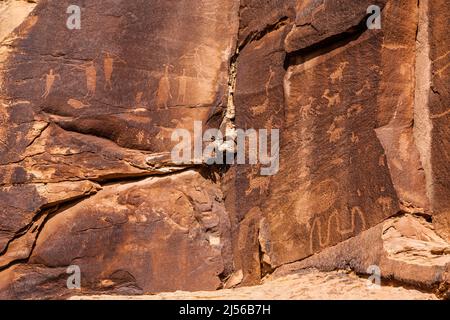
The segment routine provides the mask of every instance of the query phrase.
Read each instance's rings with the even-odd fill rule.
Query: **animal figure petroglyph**
[[[355,104],[350,107],[349,108],[347,111],[347,118],[350,118],[356,115],[357,115],[362,112],[363,108],[363,106],[359,104]]]
[[[335,95],[330,96],[330,90],[328,89],[327,88],[322,96],[322,98],[324,98],[328,100],[328,107],[330,108],[339,104],[340,102],[341,104],[340,94],[338,93],[333,94]]]
[[[341,81],[343,78],[343,74],[347,65],[350,63],[348,62],[341,62],[338,67],[330,76],[330,78],[333,84],[337,82],[337,81]]]
[[[366,91],[366,90],[371,88],[370,84],[368,80],[365,80],[364,84],[361,89],[356,92],[356,95],[359,96]]]
[[[44,94],[42,96],[43,98],[47,98],[50,93],[56,79],[56,78],[61,79],[61,77],[57,74],[55,74],[53,69],[51,69],[48,74],[45,75],[45,83],[46,85]]]
[[[327,132],[329,136],[329,141],[334,143],[338,141],[342,136],[344,132],[343,123],[345,118],[343,116],[339,116],[334,119],[334,120]]]
[[[305,105],[300,107],[300,113],[303,120],[307,120],[310,116],[315,116],[321,114],[316,110],[314,110],[312,106],[316,99],[312,97],[309,97],[309,104]]]
[[[248,189],[245,192],[246,196],[250,195],[254,190],[259,189],[259,194],[262,195],[268,191],[269,189],[270,180],[269,177],[265,176],[259,176],[260,169],[259,166],[255,165],[251,167],[251,172],[247,174],[247,177],[249,185]]]
[[[351,210],[351,225],[348,229],[342,228],[342,224],[339,218],[339,213],[335,210],[329,217],[327,223],[327,228],[325,240],[324,241],[323,232],[321,218],[317,216],[313,221],[310,231],[310,252],[314,254],[314,239],[315,231],[317,231],[317,235],[319,240],[319,244],[321,248],[328,246],[331,242],[332,224],[333,218],[335,222],[334,228],[339,235],[343,236],[351,234],[356,231],[356,217],[359,216],[362,226],[362,230],[366,230],[366,222],[364,214],[360,207],[355,206]]]
[[[171,90],[170,80],[169,75],[169,68],[174,66],[168,65],[170,64],[165,64],[164,67],[164,73],[159,82],[158,87],[156,94],[156,104],[158,109],[168,109],[168,105],[169,99],[172,99]]]

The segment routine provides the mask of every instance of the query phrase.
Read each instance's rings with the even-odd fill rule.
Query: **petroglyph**
[[[341,62],[338,67],[330,76],[330,78],[333,84],[337,82],[338,81],[342,81],[343,77],[343,74],[347,65],[350,63],[348,62]]]
[[[450,114],[450,109],[446,111],[438,114],[432,115],[429,117],[432,119],[438,119],[444,117],[449,114]]]
[[[345,236],[356,232],[356,219],[358,215],[361,223],[361,230],[365,230],[367,225],[365,217],[363,212],[360,207],[356,206],[351,209],[351,226],[348,228],[342,228],[342,224],[343,224],[339,218],[339,212],[336,210],[334,210],[327,220],[327,228],[325,237],[323,237],[323,232],[321,218],[319,217],[314,218],[310,231],[310,253],[314,253],[314,235],[316,234],[319,240],[319,244],[321,248],[328,246],[331,242],[331,238],[333,223],[332,225],[333,220],[335,221],[334,230],[341,236]]]
[[[450,65],[450,63],[447,63],[445,66],[434,72],[434,75],[438,75],[439,77],[443,77],[442,76],[444,72]]]
[[[269,101],[268,102],[268,98],[266,98],[262,104],[255,106],[251,107],[250,109],[253,115],[257,116],[262,114],[267,110]]]
[[[322,96],[322,98],[324,98],[328,100],[328,108],[330,108],[339,104],[340,102],[341,104],[340,94],[338,93],[333,94],[335,95],[330,96],[330,90],[328,89],[327,88]]]
[[[104,63],[104,67],[105,85],[105,89],[107,89],[107,87],[110,91],[112,88],[112,76],[114,68],[114,63],[115,59],[125,64],[127,63],[119,57],[108,52],[105,52]]]
[[[340,158],[335,158],[337,159],[333,159],[330,163],[331,164],[334,166],[341,166],[345,163],[344,159]]]
[[[250,195],[254,190],[259,189],[259,194],[262,195],[268,191],[269,189],[270,180],[268,177],[264,176],[258,176],[260,171],[260,166],[255,165],[251,167],[251,171],[248,175],[247,173],[247,178],[249,183],[249,187],[248,188],[245,192],[246,196]]]
[[[156,136],[157,139],[162,140],[170,140],[173,132],[174,130],[173,128],[169,128],[160,126],[156,126],[159,130],[158,134]]]
[[[385,159],[385,155],[381,155],[379,158],[379,159],[378,163],[380,167],[384,167],[386,166]]]
[[[354,132],[352,132],[351,140],[354,144],[359,142],[359,136]]]
[[[343,124],[344,126],[345,117],[341,116],[337,116],[334,120],[327,132],[329,136],[329,142],[334,143],[341,139],[342,136],[344,132]]]
[[[87,63],[82,65],[73,67],[74,69],[83,70],[85,71],[87,92],[86,97],[91,97],[95,95],[96,89],[97,76],[97,72],[94,61],[91,61]]]
[[[178,89],[178,95],[177,100],[179,104],[185,104],[187,86],[187,82],[188,78],[186,75],[186,71],[184,68],[182,74],[179,78]]]
[[[74,99],[69,99],[67,102],[68,105],[75,109],[82,109],[90,106],[90,104],[85,104],[82,102],[78,100]]]
[[[295,211],[294,213],[297,221],[301,224],[308,223],[304,220],[314,214],[318,214],[328,211],[335,203],[340,190],[338,183],[332,179],[327,179],[314,186],[309,190],[302,192],[300,198],[295,203]],[[304,165],[301,169],[300,175],[304,178],[310,175],[310,171],[308,167]],[[307,181],[308,182],[302,182],[302,187],[306,189],[310,188],[311,182]]]
[[[347,118],[350,118],[359,114],[363,111],[363,106],[359,104],[354,104],[356,105],[352,105],[347,111]]]
[[[313,108],[313,103],[314,103],[316,99],[312,97],[309,97],[309,104],[305,105],[300,107],[300,114],[303,120],[307,120],[310,116],[315,116],[320,114],[319,112],[314,109]]]
[[[42,96],[44,99],[47,98],[51,91],[53,86],[56,79],[56,78],[61,79],[60,75],[56,74],[55,74],[53,69],[51,69],[48,74],[45,75],[45,90],[43,95]]]
[[[135,105],[136,109],[138,109],[143,107],[142,104],[143,92],[141,91],[137,93],[136,92],[135,101]]]
[[[257,106],[251,107],[251,111],[253,115],[259,115],[265,112],[269,106],[269,102],[270,84],[274,76],[276,75],[272,68],[273,67],[270,67],[269,76],[269,78],[265,85],[265,99],[263,103]]]
[[[192,66],[196,73],[196,78],[199,79],[205,80],[208,78],[208,74],[206,70],[205,65],[206,65],[202,59],[202,55],[200,54],[200,50],[205,46],[203,45],[199,45],[198,47],[194,48],[193,53],[189,53],[184,55],[180,57],[180,60],[188,60],[184,63],[191,66]]]
[[[389,197],[381,197],[377,199],[377,204],[381,206],[382,208],[382,210],[385,215],[390,214],[392,209],[393,199]]]
[[[168,103],[171,98],[172,100],[171,89],[169,74],[169,68],[173,67],[172,65],[166,64],[164,66],[164,73],[159,82],[158,87],[156,94],[156,104],[158,109],[168,109]]]
[[[142,144],[145,137],[145,134],[143,130],[140,130],[136,136],[139,144]]]
[[[364,84],[361,89],[356,92],[356,95],[359,96],[367,90],[370,90],[371,88],[370,84],[368,80],[365,80]]]

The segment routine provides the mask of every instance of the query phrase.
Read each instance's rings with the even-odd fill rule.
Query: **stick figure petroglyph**
[[[104,62],[104,68],[105,84],[104,88],[107,89],[107,86],[111,91],[112,87],[112,75],[114,68],[114,63],[115,59],[125,64],[126,64],[126,62],[117,56],[112,54],[108,52],[103,52],[105,53]]]
[[[169,73],[169,68],[173,67],[172,65],[168,64],[164,64],[164,73],[159,82],[158,87],[156,94],[156,104],[158,109],[162,109],[163,108],[167,110],[168,109],[168,105],[169,99],[172,99],[170,82]]]
[[[268,80],[265,85],[265,98],[263,103],[259,105],[251,107],[251,111],[253,115],[259,115],[265,112],[267,109],[269,105],[270,101],[269,102],[270,92],[270,85],[273,78],[276,74],[273,70],[271,66],[270,67],[269,76]]]
[[[46,86],[44,94],[42,96],[43,98],[47,98],[50,93],[56,79],[56,78],[61,79],[61,77],[57,74],[55,74],[53,69],[51,69],[48,74],[45,75],[45,78]]]
[[[91,61],[85,64],[73,67],[74,69],[83,70],[85,71],[86,81],[87,92],[86,97],[91,97],[95,95],[96,89],[97,73],[94,61]]]
[[[186,75],[186,71],[184,68],[182,74],[179,78],[178,91],[178,95],[177,99],[179,104],[184,104],[185,102],[186,93],[187,85],[187,81],[188,77]]]
[[[180,61],[186,59],[188,64],[192,66],[196,73],[196,78],[199,79],[206,79],[208,78],[208,74],[206,71],[205,64],[202,59],[200,52],[201,48],[205,46],[203,45],[199,45],[199,46],[193,49],[193,53],[187,54],[184,55],[180,57]]]

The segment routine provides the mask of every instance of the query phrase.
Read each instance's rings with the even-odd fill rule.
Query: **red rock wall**
[[[304,266],[338,268],[356,256],[353,268],[363,273],[367,263],[385,259],[380,232],[384,232],[381,224],[399,215],[410,214],[428,218],[438,235],[415,236],[416,228],[396,227],[410,238],[438,243],[440,255],[448,256],[445,240],[450,241],[450,184],[448,68],[448,4],[443,0],[415,0],[339,1],[325,0],[141,1],[121,2],[101,0],[82,7],[82,29],[70,31],[66,26],[68,1],[41,0],[20,26],[9,21],[1,24],[0,42],[0,298],[62,298],[75,293],[66,287],[68,265],[78,265],[82,273],[82,293],[137,294],[181,290],[208,290],[258,283],[263,276],[295,262]],[[170,138],[175,129],[194,130],[194,121],[201,121],[205,128],[280,129],[279,171],[273,176],[261,176],[262,165],[209,166],[202,164],[175,164],[169,156],[175,144]],[[389,256],[385,275],[404,281],[432,286],[446,277],[433,277],[446,271],[445,259],[439,259],[439,267],[422,270],[423,261],[414,261],[418,266],[396,275],[389,259],[409,263]],[[380,30],[366,28],[368,6],[377,4],[382,10]],[[6,16],[13,7],[10,1],[0,11]],[[348,248],[359,248],[365,252],[350,253]],[[377,239],[372,247],[366,239]],[[315,259],[321,253],[326,260]]]

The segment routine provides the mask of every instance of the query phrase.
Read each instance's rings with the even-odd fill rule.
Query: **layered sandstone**
[[[81,8],[82,28],[74,31],[66,27],[68,0],[30,2],[11,0],[0,3],[0,298],[64,298],[81,292],[67,289],[67,268],[75,264],[81,268],[82,294],[155,294],[161,292],[211,290],[258,284],[264,279],[275,279],[306,268],[326,270],[349,269],[364,275],[373,264],[390,283],[409,285],[446,297],[449,284],[450,236],[449,72],[448,37],[449,5],[443,0],[362,1],[302,0],[110,1],[95,1]],[[205,129],[216,128],[227,134],[236,128],[280,129],[279,171],[271,176],[261,175],[261,165],[209,165],[193,160],[185,164],[175,163],[170,154],[177,142],[170,139],[177,128],[192,133],[197,122]],[[311,283],[289,297],[321,297],[303,294],[317,283],[333,285],[333,277],[302,276]],[[367,8],[375,4],[381,9],[381,29],[367,28]],[[217,298],[246,297],[247,288],[211,294]],[[347,297],[380,298],[356,290]],[[402,291],[387,287],[385,297],[394,298]],[[262,286],[284,286],[272,281]],[[411,297],[428,298],[415,292]],[[362,288],[361,279],[352,279]]]

